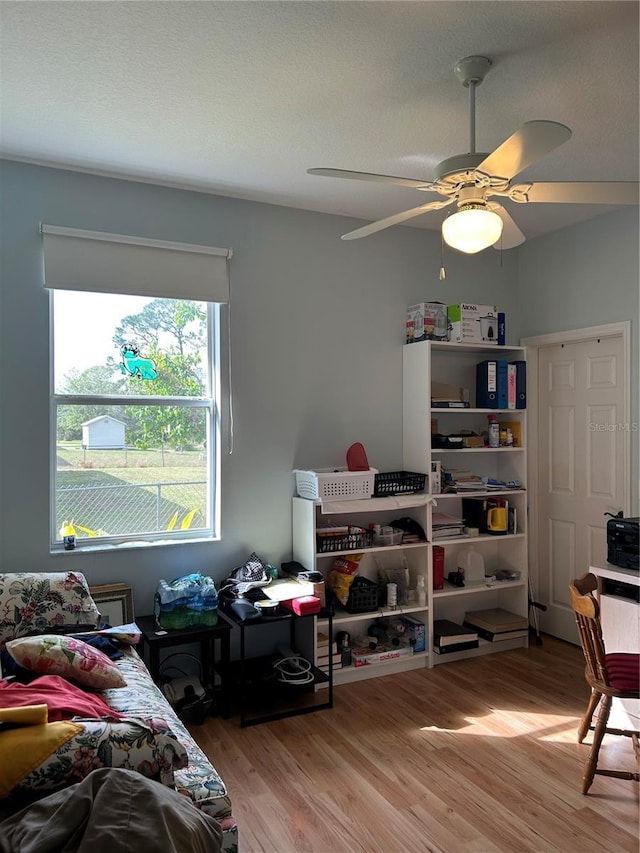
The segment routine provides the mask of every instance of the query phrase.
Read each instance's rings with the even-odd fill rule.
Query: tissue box
[[[498,344],[498,322],[497,309],[495,305],[484,305],[469,303],[460,303],[447,306],[447,312],[451,342],[466,343]]]

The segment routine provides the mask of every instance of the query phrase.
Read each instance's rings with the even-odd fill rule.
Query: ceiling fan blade
[[[418,216],[430,210],[440,209],[448,205],[453,203],[456,199],[446,199],[446,200],[430,202],[415,208],[404,211],[386,218],[369,224],[346,234],[341,237],[342,240],[348,240],[357,239],[371,234],[414,217]]]
[[[424,190],[435,189],[434,185],[428,181],[422,181],[415,179],[354,171],[329,168],[313,168],[307,170],[307,174],[339,178],[343,178],[373,182],[389,183]]]
[[[501,218],[503,222],[503,229],[501,237],[492,247],[499,250],[512,248],[524,242],[526,238],[508,212],[504,207],[494,202],[491,207]]]
[[[602,204],[620,205],[625,204],[639,204],[639,189],[640,185],[636,182],[536,182],[529,185],[525,184],[511,187],[509,192],[521,193],[527,202]]]
[[[526,123],[489,155],[485,159],[475,170],[492,176],[510,179],[530,165],[537,161],[568,140],[572,134],[569,128],[559,123],[550,121],[531,121]]]

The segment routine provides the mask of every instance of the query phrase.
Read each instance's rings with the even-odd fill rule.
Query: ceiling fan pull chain
[[[442,231],[441,234],[441,265],[439,273],[439,280],[442,281],[446,279],[446,271],[444,261],[444,240],[442,236]]]

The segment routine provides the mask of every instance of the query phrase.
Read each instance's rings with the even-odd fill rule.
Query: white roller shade
[[[66,228],[41,224],[44,244],[45,288],[123,294],[224,303],[229,302],[229,279],[228,266],[232,250],[187,244],[168,242]]]

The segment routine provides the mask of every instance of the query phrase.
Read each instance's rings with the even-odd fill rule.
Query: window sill
[[[62,546],[50,548],[50,556],[67,556],[77,553],[83,554],[101,552],[118,552],[130,550],[137,550],[160,547],[218,542],[221,539],[211,536],[205,536],[196,538],[188,538],[166,539],[154,541],[140,541],[120,543],[119,544],[103,543],[92,545],[86,544],[78,545],[74,548],[66,551]]]

